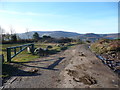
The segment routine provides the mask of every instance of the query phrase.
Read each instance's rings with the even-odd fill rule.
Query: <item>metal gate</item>
[[[12,57],[13,58],[21,52],[25,50],[28,46],[31,46],[31,51],[33,55],[34,51],[34,44],[26,44],[24,45],[12,47],[8,47],[7,50],[7,62],[11,62]],[[11,49],[13,49],[14,53],[15,54],[11,55]],[[19,51],[17,53],[16,48],[19,48]]]

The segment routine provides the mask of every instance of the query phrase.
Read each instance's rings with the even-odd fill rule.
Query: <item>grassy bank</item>
[[[118,39],[114,40],[103,39],[101,40],[100,40],[96,42],[91,45],[91,48],[95,53],[102,54],[112,51],[114,51],[119,52],[120,50],[120,40],[116,40]]]
[[[120,76],[120,40],[109,40],[103,39],[105,40],[100,40],[95,43],[91,45],[91,49],[97,54],[103,58],[105,59],[101,61],[103,62],[103,63],[110,67],[113,71],[117,73],[118,76]]]

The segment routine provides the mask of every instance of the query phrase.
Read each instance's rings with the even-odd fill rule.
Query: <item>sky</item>
[[[64,31],[82,33],[80,34],[89,33],[103,34],[108,33],[117,33],[118,31],[118,3],[116,2],[0,2],[0,26],[5,29],[6,32],[10,32],[10,28],[14,29],[16,33],[23,33],[27,31]]]

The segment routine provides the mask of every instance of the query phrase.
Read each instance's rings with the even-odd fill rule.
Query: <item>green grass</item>
[[[11,74],[15,71],[12,70],[16,70],[19,68],[12,66],[14,65],[10,65],[7,61],[6,63],[7,59],[7,53],[6,48],[9,47],[22,45],[24,44],[3,44],[2,47],[2,51],[0,53],[4,54],[5,63],[4,61],[3,66],[3,73],[2,77],[5,78],[11,76],[13,75]],[[55,45],[57,44],[47,43],[35,43],[35,48],[42,47],[40,48],[45,48],[49,45],[50,45],[54,48],[49,49],[49,52],[52,54],[56,54],[56,53],[61,51],[64,50],[68,49],[68,48],[72,47],[78,43],[72,43],[63,47],[59,47]],[[28,53],[27,50],[25,50],[23,51],[12,59],[13,62],[22,62],[22,63],[34,60],[40,57],[37,55],[33,55]],[[13,50],[11,53],[12,54],[14,54]],[[17,52],[19,49],[20,48],[17,48]]]
[[[27,50],[25,50],[23,51],[12,59],[12,61],[20,62],[24,62],[32,60],[36,58],[38,58],[38,56],[36,55],[29,54],[28,55]],[[0,52],[4,55],[5,63],[7,60],[7,53],[6,48],[9,47],[23,45],[21,44],[3,44],[2,47],[2,52]],[[12,49],[11,55],[15,54],[14,53]],[[16,51],[19,51],[19,49],[18,47]]]
[[[12,59],[12,61],[23,62],[25,62],[36,59],[37,57],[38,59],[38,55],[33,55],[28,53],[27,50],[25,50],[23,51]],[[9,47],[10,47],[22,45],[24,44],[3,44],[2,47],[2,51],[0,53],[4,54],[4,58],[6,62],[7,60],[7,53],[6,48]],[[46,47],[42,44],[37,45],[39,44],[35,44],[36,49],[38,47],[43,47],[41,48]],[[15,54],[14,53],[12,49],[11,55]],[[18,47],[16,51],[19,51],[19,49]]]
[[[25,62],[33,60],[37,58],[39,58],[39,56],[37,55],[33,55],[28,53],[27,50],[25,50],[23,51],[12,59],[12,61],[19,62]],[[66,50],[66,49],[75,45],[77,44],[75,43],[73,43],[68,45],[64,47],[58,47],[54,45],[56,44],[48,43],[35,43],[35,48],[42,47],[40,48],[45,48],[49,45],[50,45],[54,48],[49,49],[51,53],[52,51],[53,53],[53,54],[61,51],[62,50]],[[2,51],[0,51],[0,53],[4,54],[5,63],[7,60],[7,53],[6,48],[9,47],[10,47],[22,45],[24,44],[2,44]],[[15,54],[14,53],[12,49],[11,55]],[[17,48],[16,51],[19,51],[19,48]]]
[[[9,47],[10,47],[22,45],[24,44],[3,44],[1,45],[2,47],[2,51],[0,51],[0,54],[4,54],[5,63],[4,61],[3,66],[3,73],[2,77],[5,78],[11,76],[14,71],[11,71],[18,68],[11,65],[7,62],[6,63],[7,59],[7,53],[6,48]],[[27,50],[25,50],[23,51],[12,59],[13,62],[24,62],[22,63],[27,62],[33,60],[37,58],[39,58],[39,56],[37,55],[33,55],[28,53]],[[46,45],[38,43],[35,43],[35,48],[40,47],[44,48],[48,45]],[[20,50],[19,49],[18,47],[16,51]],[[13,52],[10,53],[13,55]]]

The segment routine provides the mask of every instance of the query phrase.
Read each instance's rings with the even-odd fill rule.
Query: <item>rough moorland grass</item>
[[[100,40],[95,43],[94,42],[91,46],[91,50],[99,54],[107,53],[109,51],[118,51],[120,48],[120,40],[108,40],[104,39],[106,40],[102,39],[104,40]]]

